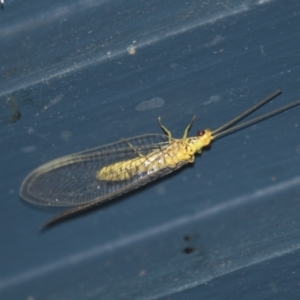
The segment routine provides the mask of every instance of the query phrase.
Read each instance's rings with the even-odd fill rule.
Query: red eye
[[[204,130],[200,130],[197,132],[197,136],[202,136],[206,133],[205,132]]]

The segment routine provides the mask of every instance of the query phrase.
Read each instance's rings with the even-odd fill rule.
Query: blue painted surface
[[[18,198],[18,191],[23,178],[34,168],[54,158],[143,133],[161,133],[157,120],[158,115],[176,137],[180,137],[194,113],[198,116],[190,133],[194,135],[199,128],[216,128],[280,86],[284,94],[260,111],[265,112],[299,98],[300,4],[295,0],[286,5],[283,1],[188,1],[62,1],[16,1],[6,1],[5,9],[0,12],[0,49],[2,60],[0,71],[0,237],[0,299],[200,299],[267,299],[292,299],[299,290],[297,274],[299,270],[300,224],[299,123],[300,107],[217,141],[197,159],[194,165],[104,207],[61,224],[44,233],[38,232],[39,225],[59,211],[29,206]],[[144,102],[156,103],[153,98],[162,98],[164,105],[140,111],[138,107]]]

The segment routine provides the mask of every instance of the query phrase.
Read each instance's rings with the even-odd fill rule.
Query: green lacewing
[[[124,194],[175,171],[189,163],[194,163],[195,155],[201,153],[202,149],[207,146],[215,139],[246,127],[287,110],[300,104],[300,99],[294,102],[270,112],[238,125],[232,126],[280,94],[282,90],[278,89],[231,120],[214,130],[207,129],[198,131],[196,137],[188,137],[188,132],[195,118],[195,115],[184,131],[182,139],[174,139],[171,133],[161,122],[160,117],[158,120],[161,128],[167,134],[148,134],[121,140],[117,142],[81,152],[65,156],[51,161],[37,168],[26,177],[21,186],[20,195],[24,200],[37,205],[54,206],[73,206],[73,207],[55,216],[45,224],[44,228]]]

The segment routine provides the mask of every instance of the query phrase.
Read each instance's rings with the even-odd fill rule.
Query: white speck
[[[225,39],[224,37],[220,35],[216,35],[210,42],[204,44],[205,47],[209,47],[214,46],[218,44],[224,40]]]
[[[161,98],[157,97],[154,97],[148,101],[144,101],[139,104],[135,109],[138,111],[144,111],[153,109],[158,108],[164,105],[165,101]]]
[[[221,53],[226,49],[222,48],[224,49],[221,49],[217,51],[213,51],[213,54],[217,54]]]
[[[171,63],[169,66],[170,68],[175,69],[178,65],[175,63]]]
[[[69,141],[72,136],[72,132],[65,130],[63,130],[60,135],[60,138],[65,141]]]
[[[157,194],[160,195],[165,195],[166,194],[166,190],[164,186],[161,185],[157,187],[156,190]]]
[[[138,275],[139,276],[141,277],[145,275],[146,273],[146,271],[145,270],[141,270]]]
[[[27,130],[28,134],[32,134],[36,131],[31,127],[29,127],[28,132]]]
[[[21,151],[25,153],[29,153],[35,151],[36,150],[36,146],[25,146],[27,147],[23,147],[22,146]]]
[[[134,55],[136,53],[136,49],[134,45],[130,45],[127,49],[128,54],[130,55]]]

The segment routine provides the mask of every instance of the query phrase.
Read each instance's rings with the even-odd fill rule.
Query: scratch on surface
[[[217,102],[221,100],[221,97],[217,95],[212,95],[214,96],[211,96],[209,100],[204,102],[203,104],[206,105],[208,105],[212,103]]]
[[[99,64],[105,62],[109,59],[116,58],[124,55],[128,55],[128,46],[130,49],[130,45],[124,46],[124,45],[119,49],[114,50],[106,48],[104,52],[101,52],[88,59],[83,55],[77,57],[78,61],[75,63],[69,64],[63,63],[55,65],[48,73],[43,74],[43,78],[41,80],[40,75],[36,76],[28,77],[26,81],[21,81],[18,86],[14,85],[14,87],[1,91],[0,96],[7,94],[20,89],[25,89],[36,84],[64,76],[67,74],[78,71],[96,64]],[[146,37],[138,42],[134,40],[134,53],[139,49],[155,44],[164,40],[202,26],[213,23],[218,21],[244,12],[249,10],[251,6],[244,4],[240,4],[238,7],[225,10],[203,19],[203,18],[190,21],[185,24],[180,24],[176,25],[167,31],[162,33],[154,34],[150,37]],[[30,20],[28,24],[17,24],[15,28],[11,27],[7,28],[1,28],[0,37],[12,34],[14,31],[27,30],[34,26],[35,27],[45,24],[45,22],[51,22],[56,18],[61,18],[69,14],[74,12],[73,7],[65,6],[67,7],[60,7],[59,11],[51,11],[44,17],[39,16],[40,19]],[[100,5],[107,1],[102,1],[98,4],[94,1],[88,1],[86,6]],[[211,43],[219,43],[221,37],[216,37]],[[77,10],[79,8],[74,4]],[[207,47],[207,45],[203,45],[203,47]],[[80,2],[81,5],[85,6]]]
[[[257,4],[260,5],[261,5],[272,2],[274,0],[258,0]]]
[[[58,103],[63,99],[63,95],[61,94],[57,95],[54,99],[52,99],[47,103],[49,104],[46,104],[42,110],[42,112],[44,112],[50,108],[51,107]]]

